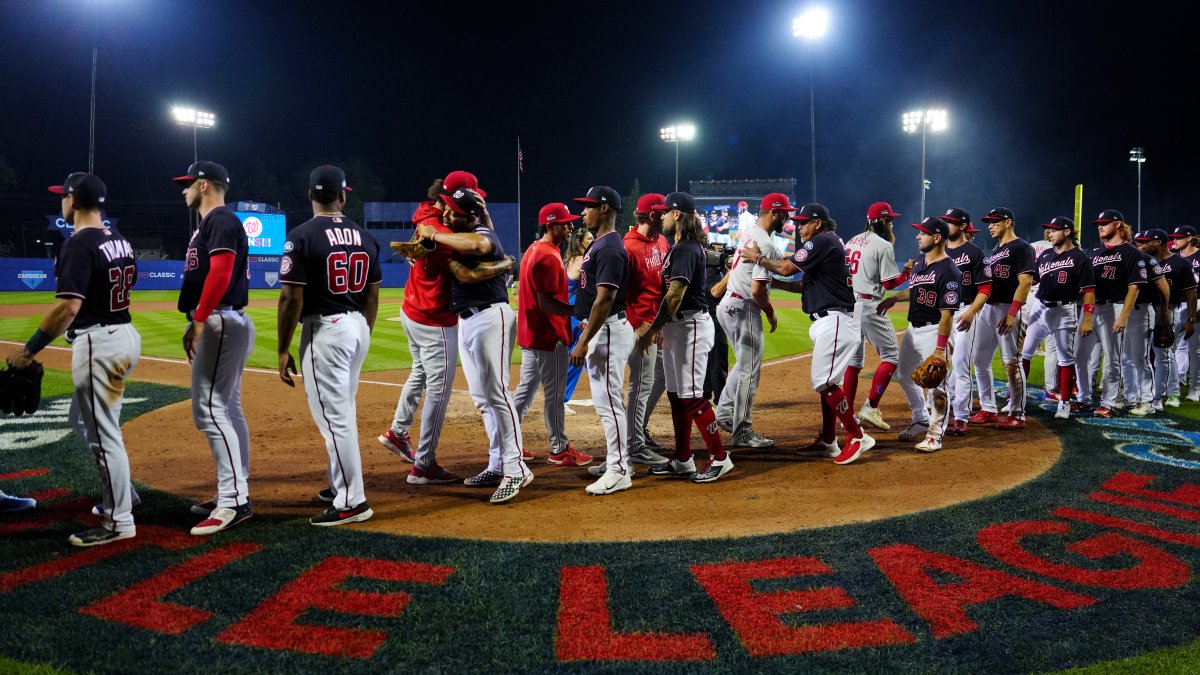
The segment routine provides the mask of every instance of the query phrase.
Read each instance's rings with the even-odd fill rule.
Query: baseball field
[[[408,466],[374,440],[387,426],[411,361],[399,320],[401,291],[386,288],[356,405],[368,498],[377,515],[363,524],[315,529],[306,520],[322,508],[314,493],[325,485],[325,449],[300,392],[284,386],[275,372],[275,291],[252,291],[249,309],[258,333],[242,390],[251,432],[253,519],[211,538],[191,537],[189,504],[213,495],[212,455],[190,416],[187,368],[173,293],[142,292],[134,298],[135,325],[143,338],[143,358],[130,377],[122,425],[142,504],[135,509],[138,537],[87,550],[69,546],[67,535],[92,524],[99,487],[93,459],[65,423],[70,396],[69,351],[61,339],[43,354],[47,369],[42,409],[32,417],[0,417],[0,490],[39,499],[38,509],[0,517],[0,672],[275,672],[652,671],[1041,672],[1083,668],[1083,672],[1194,672],[1200,668],[1200,589],[1193,570],[1200,561],[1200,406],[1192,404],[1147,418],[1057,420],[1036,406],[1028,428],[1017,434],[978,427],[929,455],[878,431],[878,447],[848,467],[792,455],[819,427],[819,408],[808,379],[808,321],[795,302],[780,303],[780,331],[768,336],[754,427],[779,443],[769,450],[734,450],[735,471],[715,484],[699,485],[637,474],[632,490],[607,497],[588,497],[586,471],[544,463],[548,443],[537,400],[522,427],[536,480],[509,505],[489,506],[490,490],[406,484]],[[438,460],[461,475],[477,472],[486,460],[486,437],[459,371]],[[0,343],[10,351],[29,336],[53,297],[50,293],[0,293]],[[584,453],[603,453],[603,434],[589,405],[566,419],[573,446]],[[881,403],[886,420],[902,427],[909,413],[895,382]],[[670,416],[662,409],[652,420],[649,433],[664,444],[671,440]],[[1040,359],[1031,375],[1031,397],[1041,394]],[[585,377],[573,400],[589,399]]]

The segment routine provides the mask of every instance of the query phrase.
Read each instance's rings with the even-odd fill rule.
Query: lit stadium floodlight
[[[660,137],[663,141],[675,144],[675,191],[679,190],[679,146],[681,142],[689,142],[695,139],[696,133],[696,129],[695,125],[688,123],[684,123],[661,128]]]
[[[1140,147],[1133,147],[1129,152],[1130,157],[1129,161],[1136,163],[1137,167],[1137,186],[1138,196],[1137,225],[1140,230],[1142,196],[1141,173],[1141,166],[1146,160],[1144,148]]]
[[[920,221],[924,221],[925,213],[925,194],[931,183],[925,178],[926,160],[926,141],[927,133],[931,131],[938,132],[945,130],[948,126],[948,112],[940,108],[907,112],[902,115],[902,129],[908,133],[920,133],[922,137],[920,211]]]
[[[215,126],[216,118],[214,113],[199,110],[189,107],[176,106],[172,108],[172,114],[176,123],[183,126],[188,126],[193,129],[194,163],[198,158],[198,146],[197,133],[199,128],[211,128]]]
[[[824,36],[828,30],[829,20],[829,14],[823,7],[811,7],[793,20],[793,36],[809,39],[818,39]]]
[[[817,201],[815,126],[815,91],[813,69],[813,63],[815,56],[815,43],[827,33],[830,20],[830,16],[827,10],[819,6],[812,6],[794,19],[792,24],[793,36],[807,40],[810,48],[808,61],[809,69],[810,99],[810,151],[811,161],[812,201]]]

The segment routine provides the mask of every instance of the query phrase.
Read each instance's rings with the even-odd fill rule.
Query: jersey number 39
[[[349,292],[357,293],[363,291],[367,283],[367,276],[369,261],[368,253],[360,251],[354,252],[337,251],[329,254],[327,258],[327,276],[329,292],[335,294],[343,294]]]

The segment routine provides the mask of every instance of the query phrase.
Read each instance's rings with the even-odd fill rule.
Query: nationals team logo
[[[263,224],[259,218],[250,215],[243,223],[243,226],[247,236],[252,238],[260,236],[262,233],[264,228]]]
[[[287,275],[290,271],[292,267],[292,261],[289,255],[286,255],[282,257],[280,264],[280,270],[279,274],[283,275]]]

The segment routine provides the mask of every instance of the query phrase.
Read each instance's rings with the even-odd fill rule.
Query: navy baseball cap
[[[1107,209],[1102,211],[1099,215],[1093,222],[1095,225],[1105,224],[1118,221],[1122,222],[1126,222],[1122,213],[1114,209]]]
[[[998,207],[992,209],[988,214],[981,219],[984,222],[997,222],[1005,220],[1015,220],[1012,210],[1005,207]]]
[[[345,172],[336,166],[326,164],[313,170],[310,175],[309,190],[321,194],[335,194],[342,191],[352,191],[351,187],[347,185]]]
[[[574,202],[587,206],[591,206],[601,204],[609,204],[611,208],[619,212],[622,210],[620,194],[612,188],[607,186],[593,186],[588,191],[586,196],[573,199]]]
[[[944,215],[940,218],[950,223],[958,225],[971,225],[971,218],[968,212],[960,208],[953,207],[948,209]]]
[[[1165,242],[1168,238],[1166,232],[1160,229],[1153,228],[1136,234],[1135,241],[1146,242],[1157,240]]]
[[[925,218],[920,224],[915,223],[911,225],[920,231],[930,235],[941,235],[946,240],[949,236],[949,225],[946,221],[938,217],[933,216]]]
[[[1177,227],[1169,237],[1175,239],[1198,236],[1195,228],[1186,225]]]
[[[101,206],[106,200],[106,187],[102,180],[93,174],[82,172],[74,172],[67,177],[61,186],[49,186],[49,192],[60,195],[73,195],[79,204],[85,206]]]
[[[458,188],[450,194],[444,194],[440,195],[442,200],[456,213],[461,214],[472,214],[476,215],[481,214],[483,210],[482,203],[474,190],[463,188]]]
[[[696,213],[696,206],[694,198],[688,193],[684,192],[672,192],[665,196],[662,206],[654,207],[655,210],[669,211],[677,209],[685,213]]]
[[[226,185],[231,184],[227,169],[221,165],[207,160],[200,160],[190,165],[185,175],[174,178],[173,181],[186,188],[196,181],[203,179],[222,183]]]
[[[809,203],[800,208],[796,214],[790,217],[791,220],[799,221],[803,222],[816,219],[828,221],[830,217],[826,207],[818,203]]]
[[[461,188],[467,188],[475,191],[481,197],[486,199],[487,193],[479,187],[479,183],[477,177],[472,173],[465,171],[459,170],[450,172],[445,178],[443,182],[443,189],[445,194],[450,194]]]
[[[1075,223],[1069,218],[1060,216],[1053,218],[1043,226],[1044,229],[1063,230],[1073,230],[1075,227]]]

